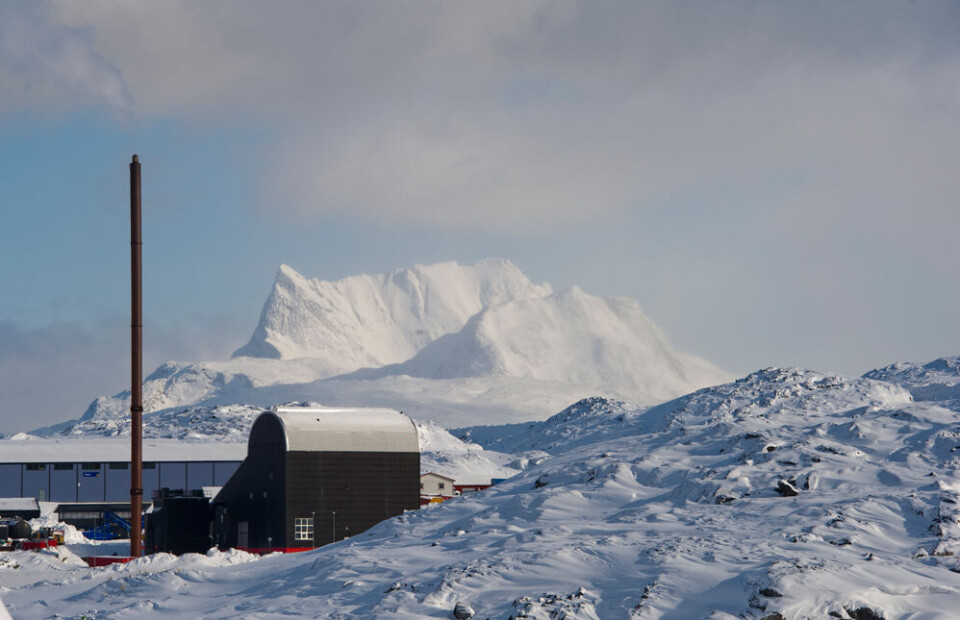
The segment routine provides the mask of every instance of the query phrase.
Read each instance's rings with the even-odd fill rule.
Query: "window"
[[[142,468],[146,470],[147,469],[156,469],[156,463],[154,462],[143,462],[142,464]]]
[[[294,518],[294,541],[314,541],[314,521],[312,517],[307,518]]]
[[[124,470],[128,469],[129,465],[127,462],[112,462],[108,464],[108,468],[111,469]]]
[[[42,463],[26,463],[26,471],[42,471],[46,470],[46,464]]]
[[[81,469],[86,470],[101,470],[101,464],[99,463],[86,462],[81,464]]]
[[[73,471],[74,467],[73,463],[54,463],[54,471],[61,471],[66,470]]]
[[[438,488],[441,490],[445,489],[445,483],[443,482],[439,482],[438,484]]]

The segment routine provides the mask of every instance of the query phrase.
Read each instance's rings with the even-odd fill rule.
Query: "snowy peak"
[[[554,294],[533,299],[523,299],[488,307],[469,320],[461,331],[441,337],[428,345],[410,360],[380,374],[398,374],[435,379],[448,379],[495,375],[593,386],[596,390],[622,397],[651,402],[673,397],[704,386],[728,380],[729,376],[705,362],[675,351],[662,332],[643,313],[635,299],[592,296],[575,287]]]
[[[250,341],[234,353],[234,357],[290,358],[314,358],[328,363],[330,375],[400,362],[410,358],[425,345],[443,335],[459,330],[469,318],[487,306],[551,294],[549,285],[534,285],[514,264],[502,259],[488,259],[471,266],[462,266],[453,262],[397,270],[386,274],[353,276],[334,282],[306,278],[287,265],[280,267],[272,290],[262,310],[260,321]]]

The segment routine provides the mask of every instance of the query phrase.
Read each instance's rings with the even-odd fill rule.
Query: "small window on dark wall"
[[[112,462],[107,466],[111,469],[125,470],[129,468],[129,464],[125,462]]]
[[[305,518],[294,518],[294,540],[299,541],[314,540],[314,524],[313,517]]]
[[[54,463],[54,471],[62,471],[66,470],[73,471],[74,467],[73,463]]]
[[[81,464],[81,470],[101,470],[101,464],[99,463],[86,462]]]
[[[144,469],[156,469],[156,463],[154,462],[143,462],[142,467]]]
[[[46,464],[42,463],[26,463],[26,471],[41,471],[46,470]]]

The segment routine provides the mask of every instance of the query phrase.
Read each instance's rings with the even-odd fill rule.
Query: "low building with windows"
[[[130,519],[130,437],[90,439],[59,438],[53,439],[0,440],[0,497],[29,499],[59,504],[55,510],[59,519],[82,529],[92,528],[102,524],[107,510],[125,519]],[[246,451],[246,443],[188,442],[170,439],[145,439],[143,443],[143,490],[145,503],[149,503],[160,488],[191,489],[223,485],[239,467]]]
[[[0,497],[20,497],[64,504],[97,504],[130,502],[130,440],[128,436],[114,439],[54,439],[0,440]],[[241,443],[188,442],[169,439],[146,439],[143,443],[143,493],[147,502],[159,488],[186,489],[223,485],[235,472],[243,459],[246,446]]]
[[[256,551],[277,550],[291,551],[323,545],[357,534],[390,517],[418,508],[419,444],[416,428],[408,416],[388,409],[281,408],[259,415],[251,430],[246,457],[237,471],[214,498],[214,543],[222,548],[237,547]]]
[[[433,472],[428,472],[420,476],[420,497],[419,502],[421,506],[442,502],[456,495],[455,484],[455,479]]]

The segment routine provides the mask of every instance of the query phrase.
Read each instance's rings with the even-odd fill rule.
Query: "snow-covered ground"
[[[960,607],[960,417],[954,400],[916,399],[917,380],[852,378],[795,369],[766,369],[725,385],[707,388],[649,409],[597,398],[584,401],[543,422],[457,431],[498,452],[512,451],[518,474],[493,488],[395,518],[349,540],[307,553],[256,558],[235,552],[143,558],[126,565],[91,570],[54,554],[6,553],[0,569],[0,597],[15,618],[79,617],[319,617],[450,618],[457,603],[471,608],[477,618],[894,618],[952,618]],[[459,446],[447,435],[427,429],[436,454]],[[926,381],[949,384],[957,373],[946,369]],[[464,454],[485,454],[471,447]]]

